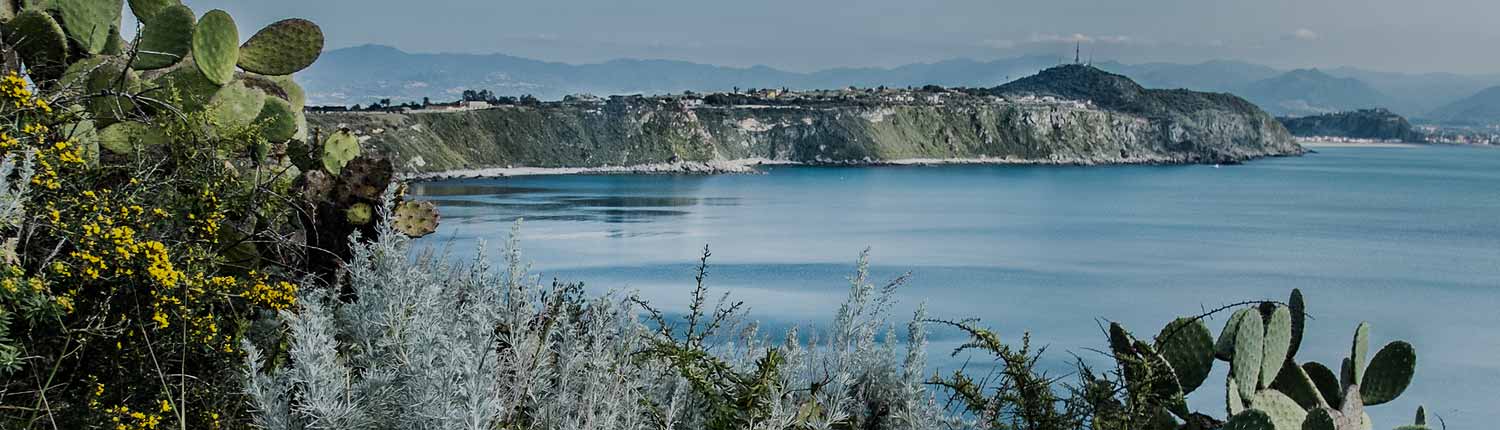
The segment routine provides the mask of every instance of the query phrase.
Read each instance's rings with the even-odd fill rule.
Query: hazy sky
[[[1027,54],[1070,55],[1075,40],[1098,60],[1195,62],[1213,59],[1236,59],[1283,67],[1350,65],[1388,71],[1500,72],[1500,1],[1490,0],[832,0],[208,0],[186,0],[198,13],[221,7],[235,14],[246,38],[263,24],[285,17],[307,17],[320,23],[328,34],[330,49],[377,42],[416,52],[502,53],[563,62],[593,62],[622,57],[676,59],[735,66],[764,65],[799,71],[842,66],[884,66],[957,58],[989,59]]]

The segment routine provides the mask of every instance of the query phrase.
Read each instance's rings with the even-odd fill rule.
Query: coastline
[[[761,174],[760,166],[858,167],[906,166],[991,165],[1040,166],[1107,166],[1215,164],[1189,161],[1170,157],[1116,158],[1023,159],[992,157],[973,158],[913,158],[885,160],[833,161],[804,162],[754,158],[709,161],[705,162],[687,161],[655,163],[621,166],[577,167],[538,167],[518,166],[472,169],[463,169],[433,172],[402,174],[402,180],[418,182],[460,179],[476,179],[530,176],[571,175],[708,175],[731,174]],[[1301,154],[1271,154],[1248,158],[1242,161],[1227,161],[1221,164],[1234,164],[1261,158],[1296,156]]]
[[[1355,142],[1341,141],[1319,140],[1298,140],[1299,144],[1306,147],[1371,147],[1394,148],[1405,148],[1426,146],[1431,144],[1423,143],[1401,142]]]

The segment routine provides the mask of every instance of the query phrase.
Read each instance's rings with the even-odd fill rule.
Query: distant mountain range
[[[1490,125],[1500,121],[1500,86],[1485,89],[1473,95],[1453,102],[1438,108],[1426,114],[1424,118],[1431,121],[1457,125]]]
[[[430,97],[434,102],[457,99],[464,89],[488,89],[501,96],[533,95],[543,99],[559,99],[570,94],[662,94],[689,91],[708,92],[755,88],[824,89],[848,87],[903,87],[924,85],[994,87],[1057,65],[1056,57],[1028,56],[989,61],[955,60],[887,68],[838,68],[808,73],[790,72],[763,66],[737,68],[667,60],[618,60],[593,64],[565,64],[504,55],[407,53],[388,46],[367,45],[328,51],[314,66],[299,75],[312,104],[342,105],[365,104],[388,98],[397,103]],[[1196,64],[1102,62],[1095,67],[1130,77],[1146,87],[1236,93],[1275,115],[1300,116],[1381,107],[1409,117],[1472,122],[1500,122],[1500,88],[1487,98],[1477,92],[1500,84],[1500,75],[1408,74],[1369,71],[1355,68],[1284,70],[1244,62],[1219,60]]]

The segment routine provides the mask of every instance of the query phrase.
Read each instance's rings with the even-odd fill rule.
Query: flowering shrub
[[[0,172],[0,237],[4,247],[0,270],[0,405],[0,427],[57,426],[64,429],[97,426],[125,429],[169,427],[210,428],[235,427],[244,421],[243,400],[236,392],[239,343],[260,312],[287,309],[295,304],[296,288],[286,264],[263,256],[259,248],[289,248],[266,238],[286,233],[295,222],[272,177],[257,174],[264,170],[234,152],[259,138],[252,133],[219,128],[211,135],[202,131],[215,128],[207,114],[138,119],[157,122],[167,134],[160,146],[128,154],[100,153],[91,118],[78,109],[54,108],[73,104],[62,91],[42,95],[13,71],[0,80],[0,155],[5,160]]]

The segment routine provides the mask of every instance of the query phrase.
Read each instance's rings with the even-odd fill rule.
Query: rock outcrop
[[[976,90],[853,90],[800,93],[761,92],[750,96],[701,96],[620,97],[457,111],[315,113],[308,116],[312,127],[327,130],[349,127],[369,145],[392,155],[397,162],[415,173],[511,166],[584,167],[759,158],[802,163],[857,164],[916,159],[969,160],[989,162],[1076,164],[1232,163],[1260,157],[1302,154],[1303,150],[1276,120],[1251,104],[1231,95],[1144,89],[1125,78],[1084,66],[1062,66],[1002,87]]]

